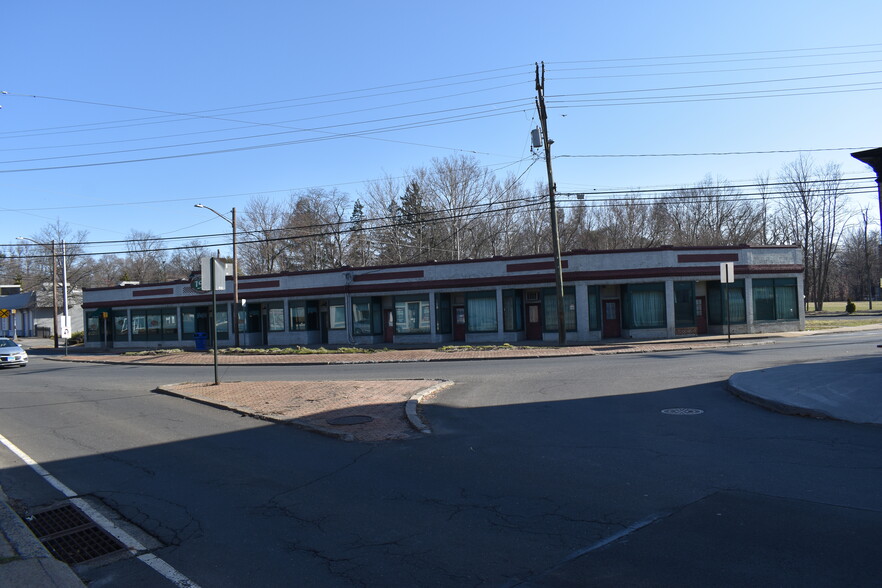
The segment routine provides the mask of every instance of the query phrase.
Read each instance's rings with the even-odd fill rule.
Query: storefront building
[[[226,290],[217,292],[217,307],[212,313],[211,294],[194,290],[186,281],[84,290],[84,306],[87,346],[125,348],[196,346],[199,337],[210,336],[212,321],[216,321],[218,345],[234,345],[233,317],[238,320],[240,347],[311,345],[462,344],[557,342],[557,300],[552,257],[545,255],[532,256],[247,276],[239,276],[239,306],[232,302],[232,278],[227,278]],[[804,329],[802,250],[794,246],[741,246],[706,248],[667,248],[614,251],[574,251],[562,255],[567,343],[587,343],[605,340],[687,337],[708,334],[778,332]],[[735,282],[720,284],[720,263],[734,263]]]

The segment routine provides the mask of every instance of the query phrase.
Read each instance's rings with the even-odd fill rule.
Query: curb
[[[256,414],[245,410],[179,393],[166,387],[178,386],[185,383],[173,383],[154,388],[152,392],[179,398],[219,409],[226,410],[245,416],[279,424],[286,425],[313,432],[348,442],[355,441],[355,436],[352,434],[293,419],[279,419],[269,416]],[[431,428],[421,419],[418,413],[418,406],[423,400],[440,391],[451,387],[456,383],[452,381],[441,381],[413,395],[405,403],[405,415],[411,426],[421,433],[426,434],[432,434]]]
[[[83,588],[84,584],[68,565],[54,558],[7,502],[6,494],[0,489],[0,570],[1,584],[5,586],[51,586],[59,588]]]
[[[277,419],[273,417],[257,414],[240,409],[202,399],[189,396],[161,387],[156,387],[152,392],[163,394],[201,404],[214,408],[231,411],[237,414],[273,423],[291,426],[304,430],[315,432],[323,435],[339,439],[343,441],[354,441],[355,437],[350,433],[342,432],[315,425],[310,424],[294,419]],[[182,383],[175,384],[166,384],[166,386],[174,386]]]
[[[431,428],[423,421],[418,413],[418,406],[423,400],[440,391],[454,386],[454,381],[443,381],[428,388],[412,396],[406,403],[405,410],[407,418],[411,425],[420,432],[426,434],[432,434]]]
[[[685,342],[641,343],[627,343],[628,349],[605,350],[601,348],[596,348],[582,352],[566,353],[533,354],[525,352],[517,355],[490,357],[478,357],[467,355],[457,355],[453,352],[435,357],[409,358],[405,357],[376,360],[362,359],[335,359],[331,356],[328,360],[307,362],[294,359],[288,360],[286,355],[273,356],[277,360],[270,362],[250,362],[232,363],[218,362],[225,367],[249,367],[282,366],[307,367],[311,366],[416,363],[516,360],[536,360],[567,357],[589,357],[603,355],[640,354],[754,346],[774,344],[774,340],[764,337],[757,340],[752,338],[742,341]],[[211,362],[190,361],[177,363],[152,362],[155,356],[141,357],[125,360],[98,358],[94,359],[81,355],[75,357],[61,356],[43,358],[50,361],[66,361],[76,363],[84,363],[114,365],[132,365],[172,367],[203,367],[212,365]]]

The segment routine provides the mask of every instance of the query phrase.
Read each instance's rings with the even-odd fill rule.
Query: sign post
[[[731,330],[730,311],[728,289],[728,284],[734,282],[734,262],[725,262],[720,264],[720,279],[721,283],[726,285],[724,288],[727,330],[727,342],[731,344]]]
[[[198,288],[204,291],[209,289],[212,293],[211,324],[211,337],[213,341],[213,351],[214,385],[219,385],[218,366],[217,318],[217,290],[225,290],[226,276],[226,264],[221,260],[214,257],[201,259],[201,274],[198,283]],[[194,279],[194,288],[197,283]]]

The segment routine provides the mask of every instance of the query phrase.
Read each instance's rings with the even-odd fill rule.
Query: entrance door
[[[264,321],[266,310],[263,304],[259,303],[248,303],[246,306],[246,326],[247,330],[246,337],[246,344],[249,345],[259,346],[267,344],[267,335]]]
[[[322,344],[328,344],[329,320],[329,312],[327,308],[321,308],[320,311],[320,319],[321,341]]]
[[[603,338],[621,338],[620,300],[616,299],[610,299],[602,301],[603,317],[603,325],[602,330]]]
[[[454,312],[454,317],[453,336],[454,341],[466,341],[466,311],[464,306],[454,306],[453,310]]]
[[[695,312],[696,333],[700,335],[707,333],[706,299],[705,296],[696,297],[695,303],[696,305]]]
[[[395,325],[394,321],[395,319],[395,314],[394,309],[384,309],[384,343],[394,343]]]
[[[526,340],[542,340],[541,305],[538,303],[528,303],[526,306],[527,313],[526,328]]]

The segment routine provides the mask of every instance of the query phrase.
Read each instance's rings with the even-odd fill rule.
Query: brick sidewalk
[[[444,351],[437,349],[413,349],[385,350],[366,353],[259,354],[241,354],[219,353],[218,358],[219,365],[313,365],[450,361],[562,357],[687,350],[762,344],[768,338],[754,337],[739,339],[733,338],[732,344],[727,343],[725,339],[703,340],[661,341],[583,346],[482,349],[478,348],[453,351]],[[85,353],[78,349],[76,354],[72,353],[66,356],[53,356],[49,359],[106,363],[131,363],[147,365],[212,365],[213,353],[190,351],[149,355],[128,355],[113,353],[91,352]]]
[[[408,417],[408,412],[414,412],[420,393],[434,392],[453,383],[434,380],[377,380],[373,381],[325,381],[287,382],[279,381],[207,383],[186,383],[163,385],[156,391],[228,409],[270,421],[297,426],[346,440],[369,442],[410,439],[424,434],[419,429],[428,429],[418,418]],[[366,422],[345,425],[347,419]],[[408,410],[409,403],[414,407]]]

